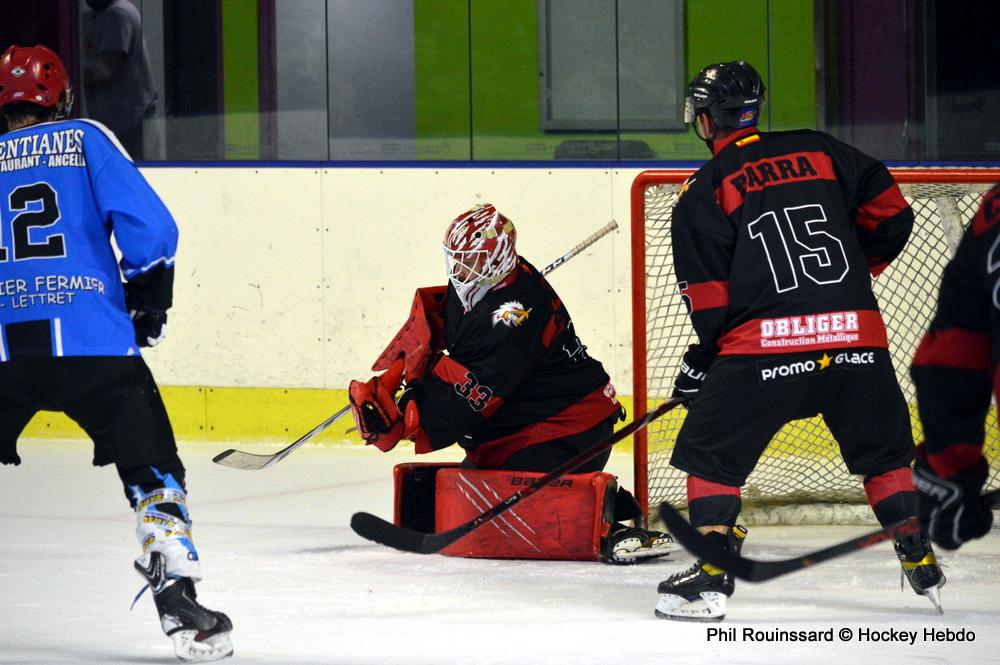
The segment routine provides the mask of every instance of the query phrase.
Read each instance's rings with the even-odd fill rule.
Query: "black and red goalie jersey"
[[[576,333],[567,309],[550,285],[531,264],[522,258],[504,281],[489,289],[467,312],[453,285],[449,285],[444,308],[444,342],[448,354],[438,357],[424,376],[408,384],[399,406],[414,399],[419,407],[420,427],[427,436],[417,438],[416,452],[421,453],[459,443],[465,449],[470,462],[481,468],[499,468],[511,454],[537,444],[589,430],[621,409],[602,363],[590,357]]]
[[[996,185],[986,194],[978,211],[962,239],[954,257],[944,270],[936,315],[918,348],[910,370],[916,388],[921,421],[924,429],[926,460],[937,475],[946,479],[984,467],[986,463],[982,454],[985,431],[984,426],[990,408],[991,392],[1000,394],[997,371],[1000,360],[1000,185]]]
[[[822,132],[807,130],[765,133],[748,126],[715,143],[715,157],[689,178],[677,197],[672,220],[673,256],[678,283],[701,343],[691,350],[703,366],[717,355],[786,353],[850,347],[888,348],[886,331],[868,275],[878,275],[902,250],[913,227],[913,213],[884,164]]]

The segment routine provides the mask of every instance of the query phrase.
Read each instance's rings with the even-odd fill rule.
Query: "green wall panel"
[[[615,133],[542,132],[539,126],[539,86],[538,9],[536,0],[414,0],[416,38],[417,132],[422,154],[430,158],[469,159],[469,131],[472,135],[472,158],[479,160],[552,160],[557,146],[565,140],[614,141]],[[685,4],[685,69],[688,81],[706,64],[745,58],[758,68],[769,89],[760,125],[767,130],[816,126],[813,1],[807,0],[688,0]],[[710,155],[691,129],[675,132],[626,132],[621,139],[646,142],[657,160],[704,160]],[[468,67],[471,59],[471,91]]]
[[[222,0],[222,33],[224,128],[225,159],[260,159],[259,79],[258,66],[258,28],[256,0]]]
[[[816,127],[816,89],[814,11],[812,2],[803,0],[781,1],[770,2],[770,39],[771,55],[768,98],[768,106],[770,110],[770,130],[783,130]]]
[[[418,153],[421,158],[464,160],[470,159],[469,25],[468,0],[413,0],[415,40],[414,47],[416,92],[415,107]]]

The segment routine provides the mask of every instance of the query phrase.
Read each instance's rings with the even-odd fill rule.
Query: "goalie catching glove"
[[[420,432],[418,407],[415,401],[409,400],[401,411],[395,396],[401,385],[405,361],[401,358],[390,366],[385,373],[366,382],[352,381],[349,387],[349,398],[352,412],[358,431],[367,444],[374,445],[385,453],[392,450],[401,439],[415,439]]]
[[[965,541],[981,537],[987,534],[992,526],[993,518],[991,510],[983,505],[980,495],[989,473],[989,465],[982,456],[973,467],[942,477],[932,466],[922,445],[917,448],[917,459],[914,466],[914,485],[918,493],[918,515],[922,526],[934,543],[950,550],[959,548]]]

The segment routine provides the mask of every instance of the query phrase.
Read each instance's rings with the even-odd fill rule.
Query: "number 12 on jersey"
[[[30,236],[31,229],[35,227],[50,227],[60,220],[57,193],[48,183],[39,182],[21,186],[12,191],[8,199],[10,212],[16,213],[10,222],[13,256],[14,261],[36,258],[58,258],[66,255],[63,234],[53,234],[46,237],[44,242],[32,242]],[[8,261],[8,250],[0,244],[0,262]],[[0,240],[4,229],[0,226]]]

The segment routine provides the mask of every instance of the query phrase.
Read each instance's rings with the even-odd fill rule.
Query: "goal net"
[[[1000,170],[915,168],[892,170],[917,219],[906,250],[872,283],[886,322],[895,371],[908,402],[915,441],[923,439],[912,385],[907,372],[916,347],[935,312],[941,274],[964,229],[977,210],[982,194],[1000,179]],[[690,170],[659,170],[642,172],[631,186],[632,230],[633,355],[635,411],[637,416],[670,395],[683,351],[697,339],[677,290],[673,267],[670,228],[673,197]],[[741,519],[759,523],[855,523],[872,521],[860,477],[850,475],[844,466],[837,445],[820,417],[789,422],[775,437],[743,488],[744,513]],[[666,501],[681,509],[686,505],[686,475],[668,464],[686,410],[676,408],[635,436],[635,483],[638,497],[645,510]],[[1000,487],[1000,434],[994,425],[987,428],[986,454],[992,465],[990,488]]]

